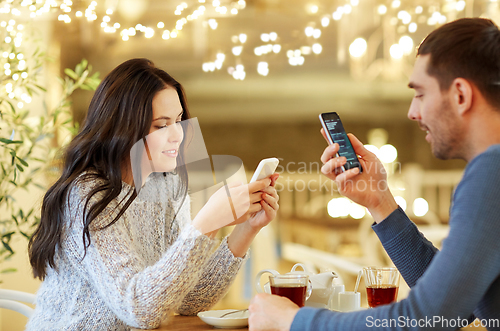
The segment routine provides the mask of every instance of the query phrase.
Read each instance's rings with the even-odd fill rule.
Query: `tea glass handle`
[[[270,273],[273,275],[279,275],[279,272],[276,271],[272,269],[266,269],[259,271],[255,279],[255,286],[257,293],[263,293],[265,292],[271,294],[269,293],[271,292],[266,292],[267,291],[263,290],[263,287],[260,282],[261,276],[262,274],[266,273]]]
[[[312,293],[312,283],[310,279],[308,279],[308,283],[306,292],[306,296],[305,300],[308,300]]]

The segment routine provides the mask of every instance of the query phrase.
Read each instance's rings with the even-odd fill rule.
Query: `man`
[[[419,233],[416,227],[398,206],[385,184],[386,178],[380,161],[353,135],[349,137],[364,169],[360,175],[357,167],[340,174],[339,167],[346,162],[345,158],[335,156],[339,146],[335,144],[326,148],[321,158],[323,163],[322,172],[338,184],[340,192],[354,201],[367,207],[375,220],[374,229],[389,255],[411,289],[407,298],[395,303],[367,310],[348,313],[331,312],[325,309],[299,308],[285,298],[261,293],[251,299],[249,320],[250,330],[291,330],[295,331],[356,330],[456,329],[465,326],[476,318],[489,330],[500,330],[500,85],[500,30],[490,20],[473,18],[457,20],[442,26],[430,34],[421,44],[409,85],[416,92],[407,116],[427,132],[426,138],[435,156],[442,159],[460,158],[468,162],[464,175],[454,194],[450,217],[450,233],[439,251]],[[356,190],[360,181],[376,184],[363,191]]]

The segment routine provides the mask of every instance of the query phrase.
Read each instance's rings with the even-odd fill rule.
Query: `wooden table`
[[[248,327],[240,328],[236,328],[226,329],[216,328],[205,323],[197,316],[189,316],[173,315],[157,329],[154,330],[182,331],[186,331],[207,330],[214,331],[212,330],[237,331],[243,331],[248,330]],[[131,329],[139,331],[141,329]]]
[[[176,315],[171,317],[158,328],[154,330],[163,331],[197,331],[195,330],[204,331],[212,331],[216,330],[225,331],[248,331],[248,327],[240,328],[228,329],[224,329],[216,328],[205,323],[201,319],[196,316],[184,316]],[[485,328],[479,327],[474,327],[471,323],[471,325],[465,328],[459,329],[465,331],[465,329],[474,328],[478,331],[486,330]],[[133,331],[144,331],[141,329],[136,329],[132,328]]]

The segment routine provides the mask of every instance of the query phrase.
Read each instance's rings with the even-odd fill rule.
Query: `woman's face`
[[[146,138],[148,159],[150,160],[153,172],[166,172],[173,171],[177,165],[176,159],[178,155],[180,146],[184,136],[183,130],[181,124],[177,124],[181,121],[183,110],[177,92],[174,88],[170,86],[154,95],[152,106],[153,110],[153,119],[149,133]]]

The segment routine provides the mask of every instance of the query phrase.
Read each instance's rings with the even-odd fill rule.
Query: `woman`
[[[276,216],[278,196],[273,186],[278,174],[251,184],[234,187],[238,194],[231,194],[232,204],[237,207],[249,199],[251,207],[235,222],[232,213],[223,212],[227,199],[224,188],[215,193],[194,219],[190,219],[186,172],[181,168],[184,131],[177,122],[190,119],[182,86],[165,72],[146,59],[133,59],[120,64],[100,84],[90,104],[86,120],[80,132],[67,148],[61,177],[48,191],[43,199],[41,221],[29,244],[29,254],[34,276],[44,280],[38,292],[35,312],[27,324],[27,330],[127,330],[131,327],[156,328],[168,313],[192,314],[209,308],[223,296],[243,263],[247,250],[258,231]],[[143,157],[157,165],[162,173],[142,171],[141,190],[135,189],[130,153],[135,142],[145,141]],[[219,244],[214,238],[219,228],[230,223],[237,224],[231,234]]]

